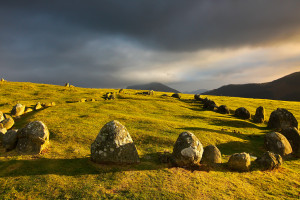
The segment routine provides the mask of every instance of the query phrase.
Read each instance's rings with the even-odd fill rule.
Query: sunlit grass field
[[[263,147],[263,134],[272,131],[266,128],[266,124],[256,124],[249,120],[238,119],[231,115],[224,115],[211,111],[203,110],[200,102],[193,100],[193,95],[183,94],[181,100],[170,97],[171,93],[155,92],[154,96],[135,94],[141,91],[127,90],[122,94],[118,94],[116,100],[103,100],[103,95],[107,92],[119,92],[114,89],[103,89],[67,88],[63,86],[13,82],[5,82],[0,84],[0,112],[9,113],[12,107],[18,102],[30,107],[38,102],[45,103],[54,101],[56,106],[25,114],[15,121],[14,128],[18,129],[24,127],[27,123],[37,120],[43,121],[48,127],[50,132],[50,146],[47,151],[40,155],[20,155],[15,151],[6,152],[1,146],[0,151],[0,199],[295,199],[300,198],[300,159],[292,159],[285,161],[281,168],[271,171],[263,171],[253,168],[248,172],[230,172],[225,165],[232,153],[247,152],[256,157],[261,155],[265,151]],[[118,120],[126,127],[135,143],[142,161],[135,165],[104,165],[96,164],[90,161],[90,147],[103,125],[112,120]],[[204,146],[214,144],[219,148],[222,154],[223,164],[215,168],[194,170],[173,167],[159,162],[159,153],[166,151],[172,152],[173,145],[179,134],[184,131],[191,131],[196,135]],[[300,102],[293,102],[227,97],[205,96],[215,101],[220,105],[225,104],[232,110],[241,107],[246,107],[253,116],[257,107],[264,105],[268,119],[273,110],[279,107],[288,109],[300,122]],[[82,98],[97,100],[94,102],[78,102]]]

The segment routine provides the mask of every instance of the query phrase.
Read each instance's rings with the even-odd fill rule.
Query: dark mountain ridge
[[[253,98],[268,99],[278,100],[295,101],[300,101],[300,72],[293,73],[278,79],[271,82],[263,83],[239,84],[232,84],[220,87],[221,88],[216,89],[203,93],[205,95],[228,96],[237,97]]]
[[[149,90],[165,92],[169,92],[180,93],[179,91],[165,85],[161,83],[156,82],[152,82],[152,83],[136,85],[128,86],[127,89],[145,90]]]

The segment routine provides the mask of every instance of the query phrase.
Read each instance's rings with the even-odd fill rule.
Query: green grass
[[[111,101],[106,101],[101,97],[107,92],[115,92],[119,90],[106,89],[65,88],[61,86],[27,83],[6,82],[0,84],[0,110],[8,114],[13,106],[18,102],[30,107],[37,103],[56,102],[56,106],[29,113],[16,120],[15,128],[22,128],[28,123],[35,120],[43,121],[48,127],[50,131],[50,146],[45,153],[37,156],[27,155],[19,155],[16,151],[6,152],[1,146],[0,151],[0,199],[295,199],[299,198],[300,186],[300,159],[286,160],[281,168],[273,171],[259,171],[255,169],[242,173],[229,171],[226,167],[226,163],[230,155],[237,152],[247,152],[254,156],[259,156],[264,152],[263,143],[263,135],[271,130],[267,129],[265,124],[256,124],[249,120],[238,119],[231,115],[224,115],[202,109],[202,104],[193,100],[193,95],[183,94],[181,100],[168,97],[161,97],[162,93],[156,92],[154,96],[135,95],[136,90],[125,90],[125,94],[118,95],[118,99]],[[135,143],[142,162],[135,165],[99,165],[90,161],[90,147],[103,125],[112,120],[119,120],[128,130]],[[179,134],[184,131],[191,131],[196,135],[204,146],[211,144],[217,145],[221,152],[224,164],[214,169],[192,171],[163,164],[158,162],[158,152],[168,151],[172,152],[172,148]],[[224,104],[233,110],[242,106],[246,108],[254,115],[256,108],[262,105],[266,110],[267,116],[278,107],[289,109],[300,122],[300,103],[257,99],[207,96],[216,101],[219,105]],[[96,102],[79,103],[80,98],[96,99]]]

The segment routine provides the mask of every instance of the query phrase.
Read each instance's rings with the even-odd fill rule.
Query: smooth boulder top
[[[180,167],[191,167],[197,164],[199,164],[202,157],[203,151],[203,147],[200,141],[199,140],[193,133],[189,132],[184,132],[179,135],[174,145],[172,156],[173,158],[174,164]]]
[[[123,126],[118,120],[113,120],[104,125],[101,129],[95,140],[91,146],[91,158],[93,162],[100,163],[110,163],[131,164],[137,163],[140,161],[138,153],[136,148],[130,135],[125,126]]]
[[[291,127],[296,127],[294,128],[298,129],[298,122],[292,113],[287,110],[283,108],[277,108],[277,110],[273,111],[270,116],[268,123],[268,128],[277,129],[285,129]]]
[[[201,161],[202,164],[206,164],[210,165],[213,164],[222,163],[221,153],[219,149],[215,146],[213,145],[209,145],[204,148],[204,150],[203,155]]]
[[[228,163],[229,168],[233,170],[240,171],[248,171],[251,164],[250,154],[244,152],[242,153],[236,153],[230,156]]]
[[[292,148],[289,142],[284,135],[281,134],[277,132],[270,132],[272,133],[267,133],[265,136],[264,143],[267,150],[277,154],[279,154],[282,156],[286,156],[292,153]]]
[[[235,116],[242,119],[249,119],[251,117],[250,113],[246,108],[242,107],[241,107],[235,110]]]
[[[15,116],[19,116],[23,114],[24,114],[25,108],[25,106],[19,103],[17,104],[12,108],[11,113],[11,114]]]
[[[34,121],[29,123],[25,126],[25,127],[18,131],[18,139],[17,148],[19,152],[26,153],[38,154],[41,153],[49,144],[49,131],[47,127],[43,122],[39,121]]]

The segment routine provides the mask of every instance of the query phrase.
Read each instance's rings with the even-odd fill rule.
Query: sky
[[[149,0],[46,0],[10,0],[0,2],[0,76],[9,81],[22,81],[63,85],[67,82],[79,87],[104,88],[126,88],[126,86],[153,82],[160,82],[181,91],[190,91],[200,89],[214,89],[227,84],[261,83],[270,81],[300,70],[300,0],[294,0],[213,0],[161,0],[157,1]]]

